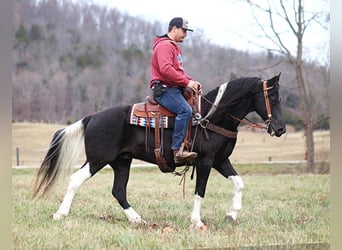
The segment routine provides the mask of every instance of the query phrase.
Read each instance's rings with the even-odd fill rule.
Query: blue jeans
[[[163,89],[163,93],[160,97],[155,97],[155,99],[160,105],[164,107],[168,110],[176,115],[173,133],[172,138],[172,144],[171,149],[178,150],[180,147],[186,134],[192,114],[192,108],[187,102],[182,94],[182,92],[180,89],[173,87],[165,87]]]

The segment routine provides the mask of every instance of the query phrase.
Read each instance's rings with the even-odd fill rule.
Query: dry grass
[[[299,161],[304,160],[305,152],[305,140],[303,132],[295,132],[288,133],[279,138],[269,136],[265,131],[252,132],[251,130],[241,130],[238,135],[238,141],[234,151],[230,158],[233,163],[242,163],[265,162],[271,157],[272,161]],[[16,166],[16,148],[19,148],[20,154],[20,165],[24,165],[35,166],[39,165],[43,157],[55,131],[65,125],[54,124],[28,123],[14,123],[12,126],[12,164]],[[317,131],[314,133],[315,145],[315,157],[317,161],[328,161],[328,157],[330,148],[330,131]]]
[[[56,130],[65,126],[57,124],[28,123],[13,123],[12,126],[12,165],[16,165],[16,148],[19,148],[20,156],[20,165],[28,165],[30,166],[35,165],[39,165],[44,156],[46,152],[53,135]]]
[[[270,136],[264,132],[240,131],[238,135],[238,140],[234,151],[231,157],[232,162],[239,162],[237,163],[246,162],[259,162],[268,161],[270,156],[273,161],[300,161],[304,160],[305,154],[305,138],[303,132],[295,132],[287,133],[279,138]],[[315,149],[315,157],[317,161],[327,161],[330,148],[330,131],[314,131]]]

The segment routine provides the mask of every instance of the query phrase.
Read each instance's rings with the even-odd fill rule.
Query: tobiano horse
[[[85,164],[71,175],[66,194],[59,208],[52,216],[56,221],[68,215],[75,194],[78,188],[87,180],[108,164],[114,170],[114,181],[112,189],[112,194],[118,201],[129,221],[135,223],[142,223],[146,221],[133,209],[127,200],[126,191],[132,159],[137,159],[156,164],[156,158],[153,152],[154,144],[154,136],[152,132],[147,139],[145,127],[128,124],[127,119],[131,106],[118,106],[88,116],[70,125],[55,132],[46,155],[37,173],[33,197],[39,197],[47,195],[60,178],[65,178],[66,171],[74,168],[74,163],[83,150],[86,156]],[[226,214],[226,218],[235,221],[242,206],[242,191],[244,187],[243,181],[231,164],[229,157],[232,153],[237,140],[235,136],[229,136],[229,134],[237,134],[238,126],[249,113],[256,112],[265,123],[264,127],[270,135],[279,137],[286,132],[285,126],[282,116],[282,112],[279,94],[279,74],[268,80],[262,80],[256,77],[247,77],[233,80],[223,84],[210,91],[202,97],[202,103],[201,116],[197,117],[198,121],[197,129],[192,129],[193,145],[193,150],[199,154],[194,163],[196,174],[196,180],[193,209],[190,216],[192,226],[197,229],[205,229],[206,225],[202,222],[200,213],[201,203],[205,195],[207,182],[212,168],[216,169],[222,176],[233,182],[233,195],[231,207]],[[163,155],[170,168],[176,169],[171,150],[171,143],[172,129],[164,129],[163,144]]]

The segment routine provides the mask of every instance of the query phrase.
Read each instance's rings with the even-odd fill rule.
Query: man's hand
[[[187,86],[187,87],[191,88],[194,92],[200,94],[202,93],[201,84],[199,82],[192,80],[190,80]]]

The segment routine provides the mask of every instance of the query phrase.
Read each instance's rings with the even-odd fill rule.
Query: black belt
[[[155,89],[153,88],[157,85],[162,85],[162,87],[165,87],[163,88],[168,87],[165,83],[164,85],[163,82],[158,80],[154,80],[156,81],[153,81],[153,84],[151,89]]]

